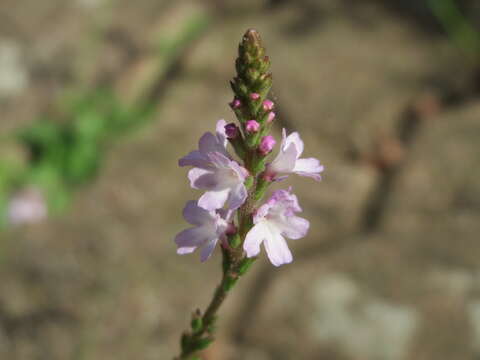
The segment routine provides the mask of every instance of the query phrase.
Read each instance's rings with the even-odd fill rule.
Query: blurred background
[[[217,342],[204,354],[207,360],[273,359],[352,360],[480,360],[480,3],[475,0],[295,0],[231,1],[101,0],[1,0],[0,13],[0,358],[11,360],[170,359],[178,353],[178,338],[196,307],[205,307],[220,277],[220,253],[201,265],[197,255],[177,257],[173,237],[187,225],[180,214],[186,200],[199,198],[200,193],[189,188],[185,170],[177,167],[177,159],[195,148],[200,134],[213,129],[217,119],[235,120],[228,106],[238,41],[250,26],[260,31],[273,64],[274,84],[273,97],[278,106],[275,134],[278,139],[282,127],[300,132],[306,144],[306,156],[317,156],[326,167],[323,182],[290,178],[312,228],[307,238],[289,242],[295,263],[276,269],[263,256],[239,284],[222,309]]]

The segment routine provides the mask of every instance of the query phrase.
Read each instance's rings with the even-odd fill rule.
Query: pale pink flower
[[[218,241],[225,239],[225,233],[228,228],[228,219],[226,214],[219,211],[208,211],[198,206],[195,201],[188,201],[183,211],[183,215],[186,221],[194,226],[179,233],[175,238],[175,242],[178,246],[177,253],[181,255],[192,253],[197,247],[202,247],[201,256],[201,262],[205,261],[211,256]]]
[[[222,208],[225,204],[228,209],[234,210],[238,208],[245,202],[247,195],[247,191],[244,182],[249,175],[248,171],[236,162],[217,152],[212,152],[207,155],[209,162],[205,167],[195,167],[190,170],[188,174],[190,182],[192,188],[206,190],[206,192],[198,199],[198,205],[207,210],[213,210]]]
[[[280,151],[275,159],[267,167],[266,176],[272,180],[281,180],[287,176],[277,177],[278,174],[287,175],[293,173],[302,176],[310,177],[318,181],[321,180],[320,173],[325,169],[316,158],[300,158],[301,155],[304,149],[304,144],[297,132],[294,132],[287,136],[286,135],[286,130],[283,128],[282,137],[282,141],[280,147]]]
[[[15,195],[9,202],[7,210],[8,222],[12,225],[19,225],[37,223],[47,218],[48,214],[48,208],[44,197],[41,191],[36,188],[27,188]]]
[[[263,243],[269,259],[274,266],[278,266],[292,262],[292,255],[284,237],[291,239],[298,239],[305,236],[309,228],[309,223],[306,219],[296,216],[295,213],[301,211],[296,195],[291,194],[289,190],[276,190],[270,199],[255,212],[253,219],[254,225],[251,230],[247,233],[244,245],[244,249],[248,257],[253,257],[258,255],[260,251],[260,245]]]
[[[202,136],[199,142],[199,149],[191,152],[186,156],[179,160],[179,166],[193,166],[188,175],[192,188],[206,190],[206,191],[200,198],[198,202],[199,206],[207,210],[213,210],[222,208],[225,204],[230,209],[235,209],[241,206],[244,202],[247,196],[247,191],[244,184],[245,179],[249,175],[248,171],[233,160],[226,150],[227,142],[225,131],[225,121],[221,120],[217,122],[216,136],[208,132]]]

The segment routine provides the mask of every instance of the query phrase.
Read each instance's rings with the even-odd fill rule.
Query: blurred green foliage
[[[17,162],[6,159],[0,159],[0,209],[2,216],[2,224],[6,225],[5,212],[9,196],[17,189],[27,186],[33,186],[41,190],[47,200],[50,212],[57,213],[63,210],[69,202],[73,189],[90,181],[95,177],[101,165],[108,145],[117,137],[140,126],[151,117],[154,111],[154,105],[125,107],[110,89],[102,89],[87,94],[73,96],[64,107],[65,118],[62,122],[57,119],[43,118],[38,120],[31,126],[13,135],[27,151],[28,157],[27,165],[19,166]]]
[[[471,23],[467,17],[463,14],[455,0],[428,0],[428,3],[434,15],[442,25],[449,36],[456,45],[470,56],[471,56],[476,63],[480,56],[480,33]]]
[[[19,160],[18,156],[0,156],[0,228],[7,226],[8,204],[12,195],[19,190],[30,187],[38,188],[46,200],[50,214],[60,214],[69,203],[75,189],[92,181],[100,170],[107,150],[110,144],[119,137],[137,129],[154,116],[157,106],[155,97],[150,94],[156,82],[166,76],[168,69],[176,64],[185,51],[198,37],[202,35],[211,23],[210,17],[203,14],[194,14],[181,25],[177,33],[157,40],[158,45],[156,55],[157,73],[151,75],[150,83],[143,84],[143,90],[133,105],[124,105],[111,88],[107,88],[92,90],[68,96],[66,100],[59,105],[59,115],[40,118],[30,126],[14,134],[5,136],[0,141],[13,143],[27,154],[26,159]]]

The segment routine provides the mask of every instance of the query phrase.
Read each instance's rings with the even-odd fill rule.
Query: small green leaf
[[[202,329],[203,325],[203,322],[201,317],[197,317],[195,314],[193,318],[192,317],[191,326],[193,331],[196,332],[197,332]]]

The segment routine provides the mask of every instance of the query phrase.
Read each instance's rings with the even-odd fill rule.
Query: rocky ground
[[[55,99],[67,90],[106,82],[113,85],[128,102],[158,66],[152,59],[157,39],[174,32],[194,15],[209,22],[205,32],[171,68],[161,69],[165,74],[159,93],[152,92],[161,109],[153,122],[113,146],[96,182],[79,190],[68,213],[40,224],[10,230],[0,234],[0,358],[16,360],[56,359],[171,359],[178,351],[178,338],[194,308],[206,304],[219,277],[219,254],[203,265],[196,256],[176,257],[173,236],[186,226],[180,215],[183,203],[200,195],[188,187],[184,169],[177,168],[177,159],[195,147],[197,138],[220,118],[234,119],[227,105],[231,98],[228,81],[233,75],[236,46],[245,29],[255,26],[262,34],[273,64],[274,97],[279,105],[277,137],[282,127],[302,132],[308,156],[318,156],[327,169],[320,185],[306,179],[290,179],[312,227],[307,238],[290,243],[296,261],[277,270],[262,258],[239,285],[222,310],[219,339],[205,355],[205,359],[439,360],[480,359],[480,268],[478,263],[480,219],[480,99],[477,95],[472,62],[448,40],[416,18],[372,0],[355,5],[346,0],[312,1],[216,2],[122,1],[92,0],[24,2],[4,0],[0,6],[0,125],[1,134],[26,126],[39,113],[52,111]]]

